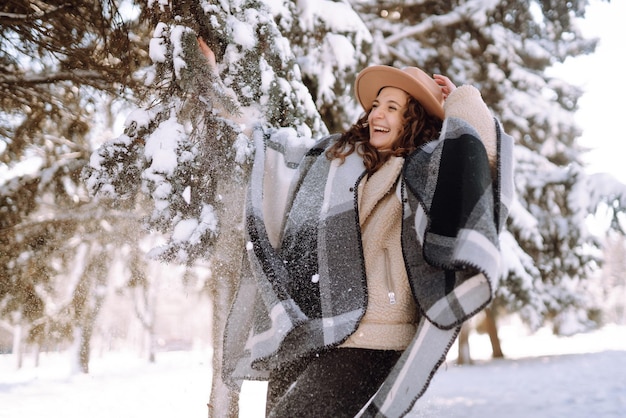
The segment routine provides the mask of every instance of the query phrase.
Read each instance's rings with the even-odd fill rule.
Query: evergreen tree
[[[24,339],[39,344],[75,339],[78,371],[88,372],[90,334],[101,303],[102,287],[106,285],[107,262],[113,259],[118,231],[138,222],[121,210],[108,210],[89,196],[80,174],[87,165],[104,125],[111,125],[113,116],[125,102],[145,90],[133,76],[147,61],[146,42],[131,42],[145,27],[130,19],[123,19],[115,1],[50,2],[13,0],[0,5],[0,165],[2,172],[0,187],[0,317],[22,332],[17,332],[14,346],[18,355]]]

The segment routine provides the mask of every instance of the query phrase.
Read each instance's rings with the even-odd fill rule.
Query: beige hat
[[[400,69],[384,65],[377,65],[366,68],[359,73],[356,80],[355,87],[356,96],[362,106],[366,111],[370,109],[380,90],[384,87],[395,87],[403,90],[419,101],[429,114],[436,116],[443,120],[444,118],[443,101],[443,94],[440,87],[433,78],[417,67],[407,67]]]

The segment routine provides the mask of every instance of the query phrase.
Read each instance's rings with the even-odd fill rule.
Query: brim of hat
[[[401,70],[390,66],[381,65],[368,67],[360,72],[355,83],[355,94],[362,107],[367,111],[372,107],[373,102],[383,87],[395,87],[403,90],[420,102],[427,112],[443,120],[444,116],[443,106],[427,88],[415,78]]]

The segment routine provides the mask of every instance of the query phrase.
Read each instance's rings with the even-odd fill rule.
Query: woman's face
[[[405,122],[403,117],[408,101],[408,94],[399,88],[391,87],[384,87],[379,93],[373,103],[372,109],[368,117],[370,144],[380,151],[385,150],[390,150],[395,141],[399,138],[403,126]]]

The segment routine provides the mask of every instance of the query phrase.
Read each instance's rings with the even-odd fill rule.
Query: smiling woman
[[[512,194],[512,138],[500,131],[477,89],[469,85],[457,88],[446,76],[431,77],[419,69],[372,66],[358,74],[354,91],[365,112],[346,132],[321,139],[311,149],[287,140],[282,131],[257,136],[256,152],[246,208],[247,258],[249,269],[242,277],[225,332],[224,379],[237,391],[244,380],[268,380],[266,411],[268,417],[351,417],[364,410],[366,416],[402,417],[425,390],[457,334],[460,325],[490,302],[499,262],[498,234],[505,220]]]
[[[361,412],[368,416],[403,417],[425,390],[456,337],[462,323],[485,307],[491,300],[500,261],[499,234],[507,216],[513,194],[512,157],[513,139],[501,131],[477,89],[469,84],[457,88],[445,75],[431,77],[416,67],[400,69],[376,64],[358,73],[354,92],[365,112],[346,132],[325,137],[309,148],[304,141],[290,141],[288,133],[280,129],[255,135],[255,153],[245,210],[246,224],[245,265],[224,333],[222,378],[234,390],[239,391],[244,380],[268,380],[266,412],[269,417],[352,417]],[[199,48],[211,63],[215,56],[200,38]],[[245,120],[245,126],[255,126],[255,121]]]

